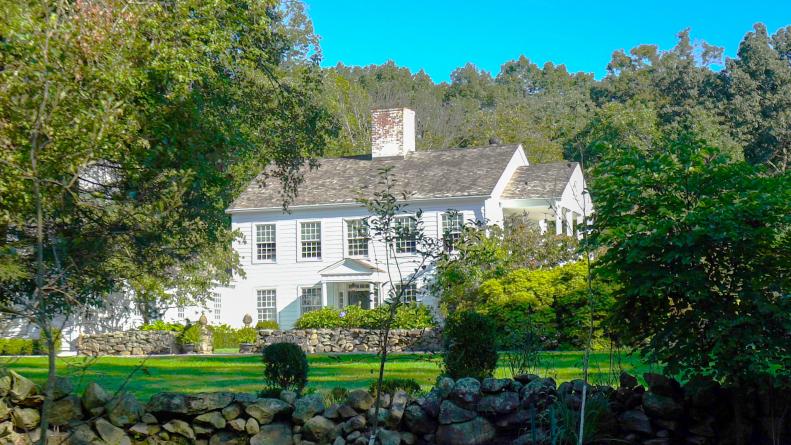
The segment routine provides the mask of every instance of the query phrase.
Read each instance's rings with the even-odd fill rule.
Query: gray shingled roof
[[[565,161],[556,163],[535,164],[519,167],[512,177],[503,194],[503,199],[521,199],[554,198],[560,197],[578,163]]]
[[[367,191],[374,190],[379,179],[378,173],[381,168],[392,167],[392,174],[398,180],[399,190],[411,192],[411,199],[423,199],[490,195],[515,151],[519,145],[500,145],[477,148],[420,151],[408,154],[405,158],[383,158],[371,159],[371,155],[355,157],[320,159],[318,169],[304,169],[304,181],[299,187],[297,196],[289,206],[353,203]],[[254,180],[231,205],[230,210],[247,209],[280,208],[283,204],[282,186],[277,179],[268,179],[263,188],[260,180]]]

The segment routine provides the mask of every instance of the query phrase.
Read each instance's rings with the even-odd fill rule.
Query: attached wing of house
[[[415,151],[415,115],[410,109],[398,108],[372,111],[372,147],[370,155],[344,158],[320,159],[318,168],[303,168],[303,181],[295,198],[289,203],[288,211],[283,211],[284,191],[278,180],[266,180],[265,173],[251,183],[229,208],[233,227],[244,235],[233,245],[240,255],[246,274],[229,287],[218,289],[216,298],[209,310],[212,322],[239,325],[247,312],[258,320],[277,320],[283,329],[291,327],[301,314],[327,306],[342,308],[351,304],[369,308],[380,304],[391,283],[414,272],[418,257],[409,242],[399,244],[396,256],[401,266],[395,271],[391,260],[389,270],[385,247],[366,238],[360,229],[360,220],[369,215],[358,200],[372,195],[380,179],[379,172],[386,168],[397,181],[396,191],[409,194],[407,216],[420,209],[422,222],[428,235],[439,238],[460,229],[464,222],[473,220],[502,225],[509,215],[525,215],[547,230],[574,235],[575,227],[592,211],[580,165],[572,162],[530,165],[522,145],[492,145],[487,147],[422,151]],[[410,299],[433,305],[432,296],[423,292],[419,281],[405,292]],[[176,320],[185,315],[174,310],[167,317]]]

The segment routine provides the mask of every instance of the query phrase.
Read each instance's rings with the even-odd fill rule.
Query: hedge
[[[48,350],[45,341],[38,339],[12,338],[0,338],[0,355],[23,355],[46,354]],[[56,332],[55,346],[55,350],[59,351],[61,347],[61,343],[60,334]]]
[[[363,309],[357,306],[349,306],[342,309],[324,308],[304,314],[295,323],[295,329],[319,329],[356,328],[379,329],[388,316],[389,306],[382,306],[369,310]],[[430,309],[426,306],[418,304],[403,304],[398,307],[392,328],[397,329],[421,329],[435,327],[437,323]]]

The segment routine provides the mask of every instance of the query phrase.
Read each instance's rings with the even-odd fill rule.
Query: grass
[[[154,356],[146,359],[127,357],[63,357],[58,360],[58,374],[70,376],[79,392],[88,382],[95,381],[109,391],[119,390],[130,375],[125,387],[145,402],[153,394],[164,391],[189,392],[220,391],[255,392],[263,386],[261,361],[258,355],[232,356]],[[374,381],[378,367],[378,357],[370,354],[316,354],[309,356],[309,387],[319,390],[337,387],[366,388]],[[390,356],[386,368],[386,377],[413,378],[425,389],[429,389],[440,372],[441,358],[435,355],[415,354],[395,354]],[[621,368],[638,376],[651,369],[634,357],[625,356],[611,373],[610,368],[610,355],[601,351],[591,355],[591,382],[596,384],[615,383]],[[581,377],[582,352],[546,352],[542,357],[546,366],[535,373],[555,378],[558,383]],[[1,360],[0,364],[40,383],[46,379],[47,365],[45,357],[23,357]],[[495,374],[496,377],[511,377],[506,365],[502,360]]]

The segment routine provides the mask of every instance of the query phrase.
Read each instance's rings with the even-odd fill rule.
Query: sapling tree
[[[420,208],[407,215],[410,192],[397,189],[399,185],[390,168],[384,168],[379,171],[379,179],[377,186],[371,197],[358,199],[358,202],[365,206],[371,216],[363,219],[363,224],[368,236],[373,243],[375,251],[377,246],[381,246],[384,250],[383,264],[387,275],[387,296],[384,303],[388,306],[387,316],[380,323],[379,335],[380,359],[376,389],[374,416],[369,444],[374,445],[378,433],[380,404],[384,374],[388,351],[390,332],[399,306],[404,303],[404,298],[409,288],[419,282],[430,270],[431,263],[442,253],[444,245],[441,241],[426,234]],[[408,259],[398,255],[399,246],[406,247],[411,254]]]

